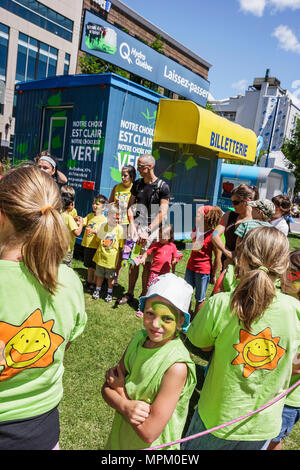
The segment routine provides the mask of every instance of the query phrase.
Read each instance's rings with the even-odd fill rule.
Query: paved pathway
[[[300,218],[294,218],[295,223],[291,223],[291,232],[294,233],[300,234]]]

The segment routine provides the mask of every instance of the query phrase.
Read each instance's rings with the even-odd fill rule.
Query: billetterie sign
[[[214,148],[214,149],[236,155],[237,156],[247,157],[248,145],[244,143],[221,134],[212,131],[210,138],[210,147]]]
[[[128,34],[120,30],[104,20],[86,10],[82,35],[81,50],[87,53],[98,57],[104,60],[167,89],[188,99],[204,107],[206,106],[209,88],[209,82],[202,77],[187,69],[181,65],[156,51],[149,46],[134,38]]]

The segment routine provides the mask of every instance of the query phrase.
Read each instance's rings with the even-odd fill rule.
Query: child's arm
[[[80,235],[82,231],[83,225],[83,221],[82,217],[79,217],[78,215],[76,222],[78,226],[78,228],[74,230],[73,229],[73,233],[76,237]]]
[[[139,437],[148,443],[151,443],[158,438],[169,421],[176,407],[187,378],[187,367],[185,363],[175,363],[165,373],[158,393],[154,401],[150,407],[150,413],[147,419],[142,424],[133,426]]]
[[[215,259],[214,257],[214,261],[210,280],[211,285],[216,283],[216,276],[218,271],[221,267],[221,261],[222,251],[215,247],[213,249]]]
[[[225,231],[226,226],[228,222],[229,217],[229,213],[226,213],[222,218],[219,225],[216,227],[213,233],[212,238],[212,242],[215,247],[219,249],[230,259],[232,259],[232,253],[228,250],[226,249],[225,245],[222,240],[221,237]]]
[[[106,403],[124,416],[131,425],[138,425],[145,421],[149,414],[150,410],[150,405],[145,402],[137,400],[130,400],[126,394],[125,383],[126,370],[125,368],[124,361],[125,351],[120,361],[115,368],[109,369],[106,373],[106,381],[102,388],[102,396]]]
[[[293,362],[292,371],[292,375],[296,375],[300,374],[300,354],[298,354],[295,358]]]

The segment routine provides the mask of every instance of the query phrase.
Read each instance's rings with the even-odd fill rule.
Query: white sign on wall
[[[91,0],[103,9],[107,11],[108,13],[110,10],[111,6],[111,2],[106,0]]]

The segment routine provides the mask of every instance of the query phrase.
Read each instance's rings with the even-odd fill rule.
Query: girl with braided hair
[[[185,279],[192,287],[196,289],[195,293],[196,303],[195,310],[192,316],[192,319],[203,306],[207,289],[209,283],[215,284],[217,272],[221,265],[221,251],[216,248],[212,243],[212,239],[213,231],[220,222],[223,212],[218,206],[202,206],[199,210],[196,219],[196,226],[191,235],[193,242],[191,254],[186,268]],[[214,253],[214,263],[212,260]]]

